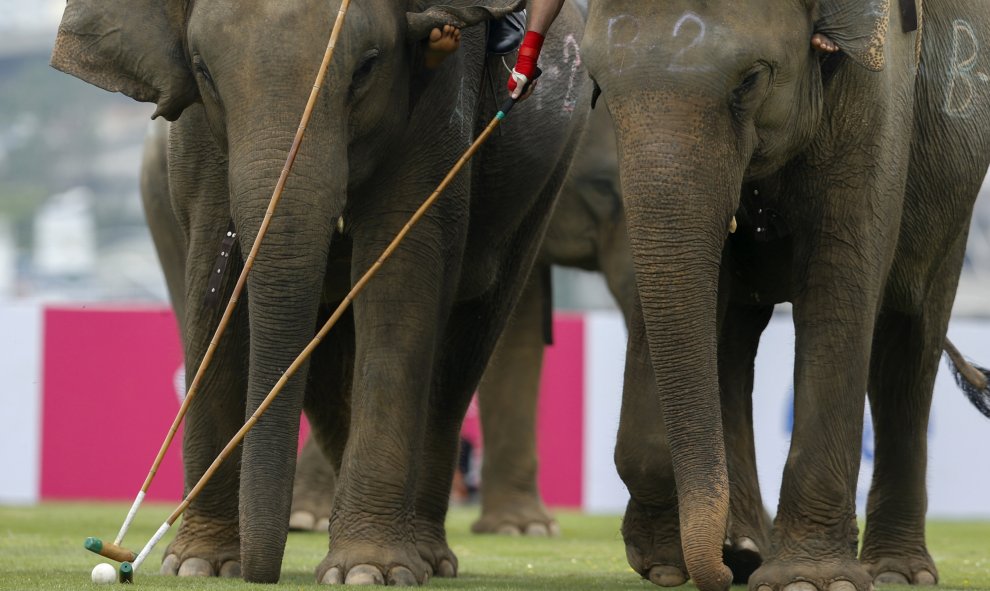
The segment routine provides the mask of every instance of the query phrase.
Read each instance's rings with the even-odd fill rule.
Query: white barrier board
[[[990,421],[973,408],[957,387],[943,360],[937,378],[929,431],[928,470],[929,516],[940,518],[990,518],[990,455],[986,451],[990,443]],[[588,511],[600,513],[622,513],[629,495],[615,472],[613,456],[619,411],[626,334],[621,315],[613,312],[597,312],[587,315],[586,360],[584,505]],[[794,335],[790,315],[777,314],[763,334],[756,364],[754,399],[754,420],[759,474],[764,501],[772,514],[776,509],[782,472],[790,443],[793,382]],[[948,335],[964,355],[985,366],[990,364],[990,320],[953,319]],[[867,418],[864,431],[864,449],[858,489],[858,513],[863,516],[873,461],[872,429]]]

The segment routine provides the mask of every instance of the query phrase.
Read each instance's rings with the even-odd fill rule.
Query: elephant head
[[[295,134],[325,50],[340,0],[280,2],[253,0],[68,0],[52,58],[52,66],[100,87],[157,105],[154,116],[176,121],[196,103],[205,111],[204,141],[214,141],[229,163],[220,173],[229,187],[230,210],[245,251],[254,240]],[[401,149],[395,140],[410,126],[410,115],[420,92],[418,51],[432,28],[448,23],[466,27],[512,12],[522,0],[365,0],[352,3],[327,78],[287,187],[248,282],[251,344],[246,412],[252,412],[313,335],[334,226],[346,207],[353,207],[354,193]],[[245,441],[241,464],[240,521],[242,567],[245,579],[258,582],[277,582],[287,531],[298,427],[305,377],[294,378]],[[221,230],[227,221],[215,220]]]
[[[813,141],[823,115],[823,57],[811,45],[813,35],[823,35],[839,46],[847,58],[867,69],[883,68],[889,0],[749,0],[716,3],[618,0],[591,3],[582,55],[615,121],[627,221],[648,341],[674,464],[686,567],[701,590],[728,588],[732,576],[721,562],[728,507],[728,488],[720,416],[717,359],[716,316],[721,256],[731,219],[739,206],[742,183],[780,169]]]

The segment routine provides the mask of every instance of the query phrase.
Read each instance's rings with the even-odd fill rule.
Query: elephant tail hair
[[[971,363],[965,359],[947,337],[944,342],[944,351],[948,357],[949,365],[957,384],[972,404],[984,415],[990,418],[990,370]]]

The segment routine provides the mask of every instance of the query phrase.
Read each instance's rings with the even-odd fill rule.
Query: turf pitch
[[[449,540],[460,561],[460,576],[454,580],[432,579],[428,587],[481,590],[628,589],[659,589],[638,577],[627,565],[619,529],[619,516],[590,516],[572,512],[557,512],[563,535],[553,540],[470,535],[468,529],[478,510],[474,507],[452,509],[448,522]],[[90,582],[90,571],[97,563],[106,560],[83,549],[83,540],[90,535],[112,540],[129,506],[125,504],[48,503],[34,507],[0,507],[0,590],[76,590],[103,587]],[[936,522],[929,522],[928,543],[940,571],[940,589],[990,590],[990,522]],[[287,546],[279,589],[317,589],[313,570],[326,553],[328,539],[319,533],[291,533]],[[182,579],[156,575],[163,551],[174,532],[174,528],[135,576],[135,586],[148,591],[162,589],[210,590],[217,589],[260,589],[239,580],[209,579]],[[148,504],[143,506],[123,545],[138,551],[175,507]],[[882,589],[906,590],[912,587],[887,586]],[[683,588],[694,589],[690,583]]]

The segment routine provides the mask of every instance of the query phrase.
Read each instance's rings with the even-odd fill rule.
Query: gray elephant
[[[557,203],[530,279],[501,337],[479,386],[479,400],[484,439],[481,486],[481,517],[471,526],[474,533],[491,533],[539,535],[555,534],[558,526],[542,502],[537,486],[536,411],[548,309],[548,269],[553,264],[602,272],[610,290],[625,315],[630,314],[637,293],[619,191],[614,135],[611,120],[605,108],[593,111]],[[333,468],[312,438],[304,445],[296,469],[290,525],[293,529],[325,531],[330,512],[334,479]],[[146,169],[161,169],[159,162],[146,163]]]
[[[287,533],[299,414],[305,408],[318,440],[333,458],[340,475],[329,528],[332,547],[315,574],[320,582],[415,584],[456,573],[457,562],[445,539],[444,522],[460,423],[469,400],[533,261],[585,117],[573,106],[589,99],[577,50],[584,24],[579,11],[569,4],[555,26],[544,53],[554,61],[535,96],[515,110],[396,251],[243,442],[242,451],[220,469],[186,513],[163,563],[163,571],[184,574],[237,574],[252,582],[277,582]],[[366,0],[351,5],[322,94],[242,299],[186,419],[183,449],[187,486],[194,482],[277,381],[355,282],[373,263],[506,99],[502,64],[485,53],[485,22],[519,8],[519,1]],[[55,67],[102,87],[157,104],[156,115],[169,119],[168,178],[174,215],[183,233],[186,255],[181,312],[187,375],[194,375],[247,252],[256,235],[309,95],[339,2],[270,2],[118,0],[69,0],[51,61]],[[447,23],[461,28],[460,49],[433,71],[423,67],[424,39]],[[224,242],[228,231],[245,249],[233,253]]]
[[[978,49],[990,40],[990,15],[982,7],[954,0],[902,1],[730,2],[624,0],[591,3],[582,55],[616,123],[621,181],[639,294],[637,320],[631,323],[622,414],[616,456],[618,469],[632,496],[622,525],[628,559],[635,570],[659,585],[680,585],[689,575],[703,591],[727,589],[734,575],[725,565],[763,563],[747,578],[752,591],[867,590],[876,582],[935,583],[938,573],[926,547],[924,530],[926,431],[934,378],[960,270],[973,203],[990,160],[990,89],[985,83],[990,57]],[[794,433],[772,532],[761,513],[754,470],[750,397],[757,344],[776,302],[792,301],[796,336]],[[860,555],[854,501],[867,390],[876,432],[875,468]]]

